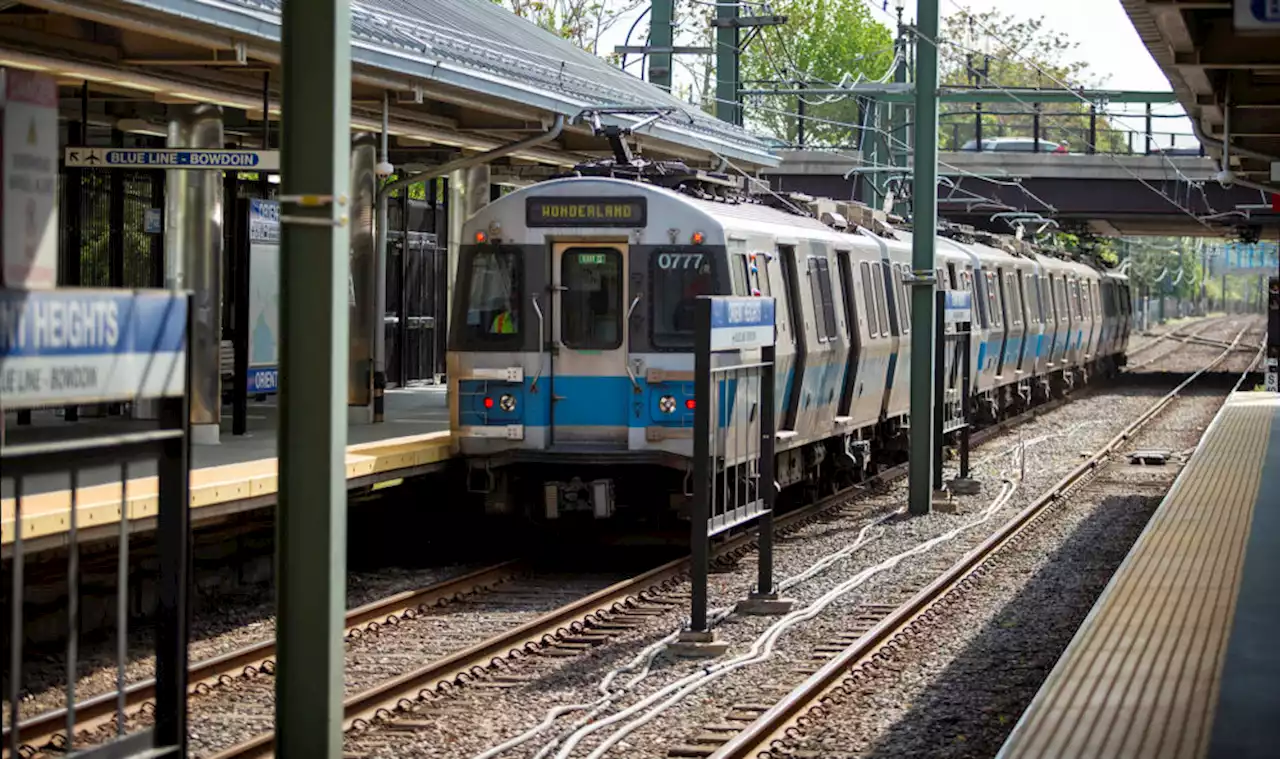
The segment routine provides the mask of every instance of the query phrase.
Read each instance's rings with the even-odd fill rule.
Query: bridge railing
[[[939,147],[943,151],[977,150],[979,141],[989,151],[997,138],[1041,139],[1029,146],[1032,152],[1064,152],[1080,154],[1205,156],[1203,147],[1188,133],[1161,127],[1161,121],[1186,118],[1182,113],[1155,113],[1150,105],[1139,114],[1112,114],[1099,112],[1096,107],[1033,103],[1001,106],[947,103],[940,114]],[[744,115],[748,128],[767,137],[776,149],[854,151],[864,145],[863,132],[900,152],[904,150],[911,131],[882,122],[876,129],[866,117],[869,100],[862,98],[828,98],[751,94],[745,99]],[[1142,128],[1128,128],[1114,125],[1117,118],[1143,120]],[[900,120],[909,123],[909,113]]]

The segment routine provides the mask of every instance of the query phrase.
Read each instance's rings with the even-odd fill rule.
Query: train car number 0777
[[[663,253],[658,255],[658,264],[659,268],[664,270],[679,269],[696,269],[700,267],[703,259],[703,254]]]

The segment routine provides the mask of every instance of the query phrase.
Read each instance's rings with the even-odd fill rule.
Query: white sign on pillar
[[[53,77],[34,72],[8,69],[0,72],[3,77],[2,98],[3,117],[2,182],[0,186],[3,251],[0,284],[12,289],[50,289],[57,285],[57,256],[58,210],[56,199],[58,160],[58,88]]]

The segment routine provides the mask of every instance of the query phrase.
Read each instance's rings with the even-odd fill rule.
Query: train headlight
[[[670,395],[665,395],[660,398],[658,403],[660,411],[665,414],[670,414],[674,412],[676,408],[676,399]]]
[[[514,411],[517,404],[516,399],[513,395],[505,394],[499,399],[499,405],[502,411],[510,413]]]

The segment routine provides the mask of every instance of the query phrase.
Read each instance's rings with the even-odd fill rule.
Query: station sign
[[[64,153],[64,164],[70,168],[192,169],[197,170],[230,170],[276,172],[280,168],[279,150],[199,149],[133,149],[90,147],[66,147]]]
[[[949,324],[969,323],[973,321],[972,314],[972,294],[966,291],[946,290],[944,294],[944,323]]]
[[[1239,31],[1265,31],[1280,32],[1280,0],[1234,0],[1234,26]]]
[[[0,283],[7,288],[48,289],[57,285],[57,265],[58,205],[56,201],[58,124],[58,90],[55,78],[34,72],[10,69],[2,71],[3,84],[0,88],[0,105],[3,109],[2,142],[2,174],[0,196],[3,250]]]
[[[280,211],[278,202],[251,198],[248,209],[249,267],[249,330],[247,386],[250,395],[276,393],[279,388],[279,375]]]
[[[184,392],[186,365],[185,353],[188,295],[169,291],[123,291],[69,288],[40,291],[0,290],[0,406],[9,409],[71,404],[133,401],[138,399],[180,396]]]
[[[775,302],[773,298],[750,297],[711,297],[711,326],[710,347],[713,352],[751,349],[775,345]]]

